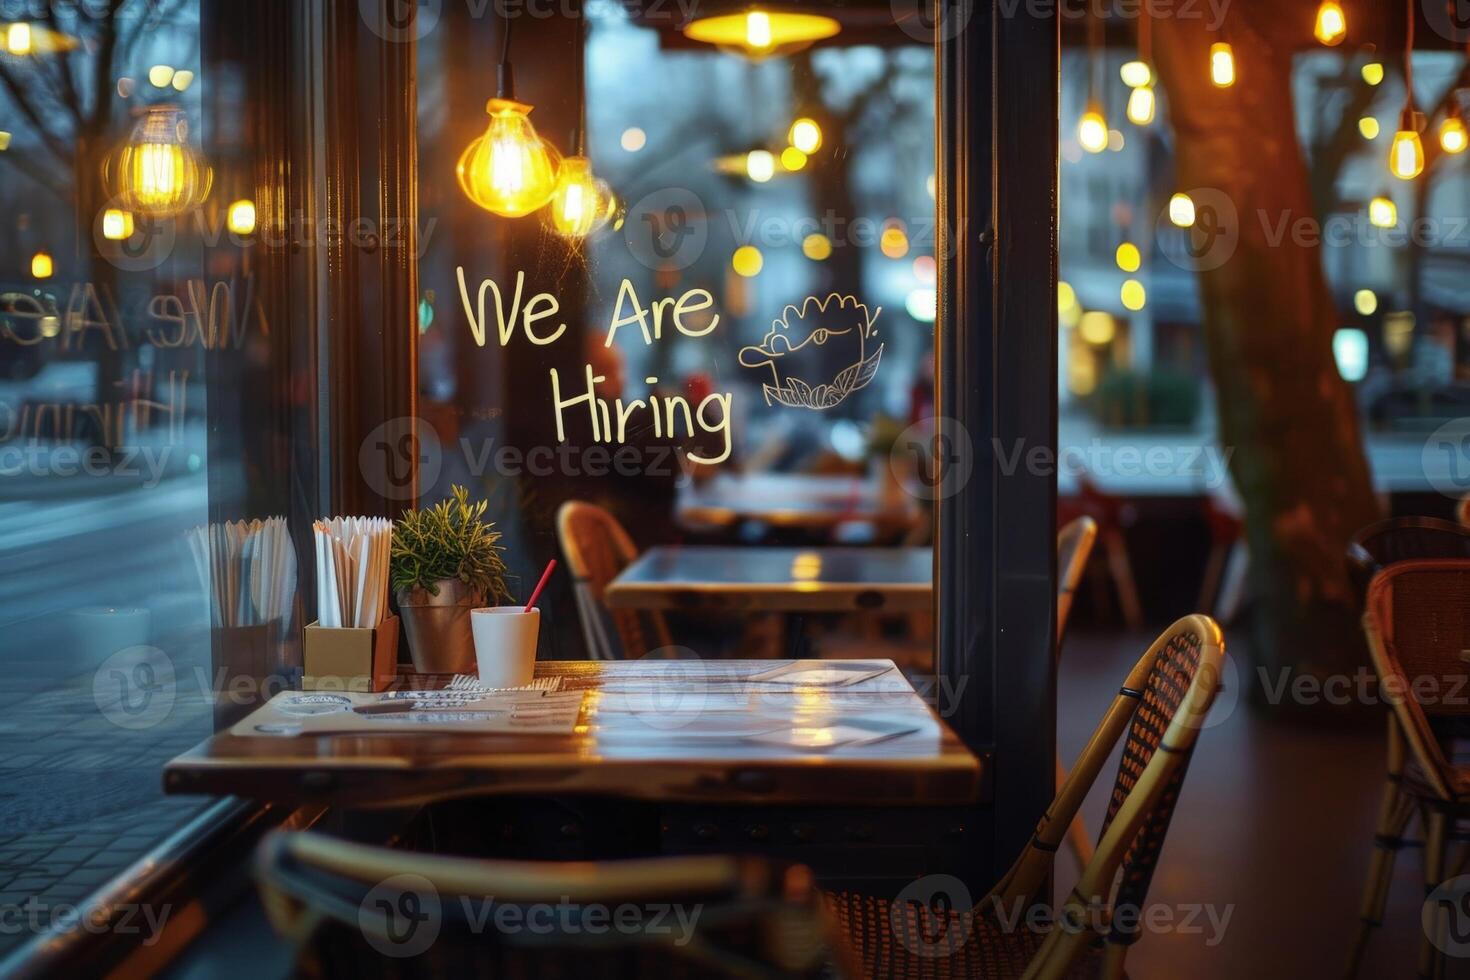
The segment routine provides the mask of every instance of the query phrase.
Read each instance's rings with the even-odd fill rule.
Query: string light
[[[1397,225],[1398,217],[1395,201],[1385,195],[1378,195],[1370,200],[1368,207],[1368,214],[1370,222],[1373,226],[1381,228],[1392,228]]]
[[[18,22],[7,25],[4,31],[5,50],[11,55],[23,56],[31,53],[33,48],[33,36],[31,24],[23,22]]]
[[[552,195],[550,213],[552,227],[558,234],[568,238],[584,238],[605,226],[612,217],[610,206],[612,193],[607,183],[594,175],[590,161],[584,156],[577,155],[564,158],[559,169],[556,187]]]
[[[1457,154],[1463,152],[1470,144],[1470,140],[1458,104],[1452,104],[1449,112],[1439,129],[1439,140],[1441,148],[1448,154]]]
[[[134,222],[131,213],[124,210],[113,208],[104,209],[102,220],[102,231],[104,239],[112,241],[121,241],[129,239],[134,234]]]
[[[1335,46],[1343,40],[1346,34],[1346,20],[1343,8],[1336,0],[1322,0],[1317,10],[1314,31],[1317,40],[1326,46]]]
[[[1406,95],[1398,129],[1393,138],[1389,153],[1389,167],[1394,176],[1402,180],[1411,180],[1422,172],[1424,165],[1424,153],[1421,139],[1418,132],[1417,119],[1413,101],[1412,55],[1414,33],[1414,0],[1409,0],[1406,4],[1408,10],[1404,62],[1404,71]]]
[[[1178,227],[1185,228],[1193,226],[1196,218],[1196,212],[1194,204],[1189,195],[1181,191],[1171,196],[1167,210],[1168,216],[1172,224]]]
[[[1123,64],[1120,69],[1121,80],[1130,88],[1136,88],[1151,85],[1152,81],[1152,72],[1147,62],[1137,59]]]
[[[35,253],[31,260],[31,273],[33,278],[41,280],[50,278],[54,272],[54,263],[50,254],[43,250]]]
[[[257,225],[257,214],[256,207],[253,201],[248,199],[240,199],[231,203],[227,210],[227,226],[230,232],[238,236],[247,236],[253,234]]]
[[[1150,67],[1151,51],[1151,21],[1145,9],[1138,24],[1138,57],[1133,61],[1124,64],[1120,70],[1121,77],[1131,90],[1125,112],[1129,121],[1139,126],[1147,126],[1154,120],[1156,106],[1156,98],[1152,87],[1153,73]]]
[[[790,145],[805,154],[809,155],[816,152],[822,144],[822,132],[818,122],[809,118],[799,118],[793,122],[788,134],[788,138]]]
[[[1371,289],[1360,289],[1354,293],[1354,308],[1361,316],[1371,316],[1377,309],[1379,303],[1376,295]]]
[[[1115,254],[1115,260],[1119,269],[1125,272],[1135,272],[1141,267],[1141,255],[1137,246],[1130,242],[1123,242],[1117,248]]]
[[[1373,140],[1380,134],[1380,124],[1376,118],[1369,116],[1361,117],[1358,123],[1358,128],[1361,135],[1366,139]]]
[[[1210,49],[1210,75],[1212,83],[1219,88],[1225,88],[1233,86],[1236,80],[1236,69],[1232,46],[1227,42],[1215,42]]]
[[[1134,88],[1130,94],[1126,109],[1127,118],[1136,125],[1145,126],[1154,120],[1156,100],[1152,87],[1148,85],[1143,85]]]
[[[807,154],[795,146],[787,146],[780,155],[780,161],[784,169],[790,172],[795,172],[804,168],[808,160]]]
[[[750,278],[758,275],[763,266],[763,256],[759,249],[751,245],[743,245],[736,249],[732,257],[732,268],[741,277]]]
[[[775,171],[775,158],[768,150],[758,149],[746,153],[746,173],[750,180],[757,183],[765,183],[772,179]]]
[[[1123,282],[1120,291],[1120,299],[1124,307],[1131,311],[1140,311],[1146,306],[1146,290],[1138,280],[1129,278]]]
[[[1080,119],[1078,127],[1078,141],[1082,148],[1089,153],[1100,153],[1107,148],[1109,136],[1108,127],[1099,105],[1096,101],[1092,101]]]
[[[1384,77],[1384,66],[1380,63],[1375,61],[1367,63],[1361,68],[1361,77],[1369,86],[1376,86],[1381,83]]]
[[[820,233],[810,233],[802,241],[802,249],[804,256],[813,261],[823,261],[830,257],[832,250],[832,244],[826,236]]]

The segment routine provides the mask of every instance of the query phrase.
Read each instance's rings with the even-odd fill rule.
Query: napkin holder
[[[387,690],[396,676],[399,618],[389,614],[374,628],[327,628],[314,622],[304,628],[302,690],[329,691],[377,692]]]

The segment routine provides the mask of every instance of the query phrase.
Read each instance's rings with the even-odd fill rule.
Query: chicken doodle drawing
[[[740,364],[750,368],[769,367],[773,381],[762,386],[766,403],[821,410],[839,405],[848,395],[868,385],[876,375],[883,348],[881,343],[869,355],[867,342],[875,336],[874,325],[882,307],[870,312],[855,298],[834,293],[821,300],[813,296],[803,301],[800,308],[788,304],[758,346],[746,346],[739,353]],[[814,385],[807,379],[823,379]],[[833,364],[839,365],[832,377]]]

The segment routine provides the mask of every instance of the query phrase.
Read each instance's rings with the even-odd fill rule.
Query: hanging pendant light
[[[1126,110],[1127,118],[1136,125],[1145,126],[1152,122],[1155,115],[1156,101],[1154,92],[1151,86],[1143,85],[1133,89],[1130,95]]]
[[[1392,228],[1397,225],[1398,217],[1396,205],[1393,199],[1386,194],[1379,194],[1370,200],[1368,206],[1368,215],[1370,223],[1374,226],[1380,228]]]
[[[1406,93],[1405,104],[1401,112],[1399,127],[1393,138],[1389,153],[1389,169],[1394,176],[1403,180],[1413,179],[1423,171],[1425,161],[1422,141],[1419,134],[1418,115],[1414,108],[1413,95],[1412,54],[1414,38],[1414,0],[1407,0],[1408,11],[1404,60],[1404,73]]]
[[[1229,42],[1215,42],[1210,49],[1210,75],[1212,83],[1218,88],[1225,88],[1233,86],[1236,80],[1236,70],[1233,49]]]
[[[212,184],[212,170],[187,142],[187,124],[178,105],[156,105],[147,108],[128,139],[106,157],[103,164],[104,183],[121,207],[132,212],[158,218],[172,217],[198,207],[208,197]]]
[[[1091,101],[1079,121],[1077,134],[1079,143],[1086,152],[1095,154],[1100,153],[1107,148],[1109,136],[1107,124],[1097,101]]]
[[[1314,35],[1319,42],[1327,46],[1337,46],[1345,38],[1347,28],[1344,10],[1337,0],[1322,0],[1318,7],[1314,25]]]
[[[1442,150],[1449,154],[1457,154],[1463,152],[1470,144],[1470,136],[1467,131],[1459,106],[1456,102],[1452,102],[1449,112],[1439,129],[1439,140]]]
[[[561,161],[549,211],[551,228],[561,236],[571,239],[585,238],[606,226],[614,216],[618,203],[606,181],[596,177],[585,149],[586,114],[585,57],[585,36],[580,21],[577,53],[576,91],[579,102],[576,128],[571,143],[575,152]]]
[[[462,191],[479,207],[504,217],[521,217],[539,209],[549,201],[556,187],[560,155],[554,147],[539,136],[529,118],[533,107],[514,98],[513,70],[508,59],[512,21],[507,14],[504,23],[497,96],[489,100],[486,107],[490,120],[485,133],[469,144],[458,161],[456,172]]]
[[[692,21],[683,28],[684,35],[691,40],[711,44],[725,51],[739,54],[752,60],[793,53],[805,49],[817,41],[837,35],[842,27],[834,18],[815,14],[784,11],[768,11],[754,8],[743,12],[704,17]]]

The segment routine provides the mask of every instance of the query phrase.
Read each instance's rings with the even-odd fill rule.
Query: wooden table
[[[885,483],[864,477],[805,474],[762,473],[720,473],[707,480],[681,489],[677,505],[677,518],[684,527],[699,528],[711,527],[726,528],[747,521],[756,521],[776,527],[827,530],[840,523],[866,521],[887,529],[905,530],[925,519],[925,513],[914,496],[900,492],[885,494]]]
[[[666,803],[938,807],[971,804],[982,796],[986,766],[960,742],[889,661],[701,661],[538,662],[537,676],[561,676],[564,688],[588,691],[575,733],[569,736],[404,734],[275,737],[217,734],[165,766],[164,786],[167,793],[234,795],[266,801],[364,807],[421,803],[464,796],[589,794]],[[750,741],[752,732],[800,729],[837,733],[856,723],[880,733],[905,732],[877,742],[801,749]],[[853,662],[883,669],[880,674],[847,686],[806,686],[754,678],[791,662],[806,668]],[[404,686],[424,688],[442,685],[442,676],[400,674]]]
[[[604,590],[604,600],[612,608],[671,610],[753,610],[798,613],[872,611],[927,612],[932,604],[932,551],[928,548],[812,548],[681,546],[652,548],[623,570]]]

